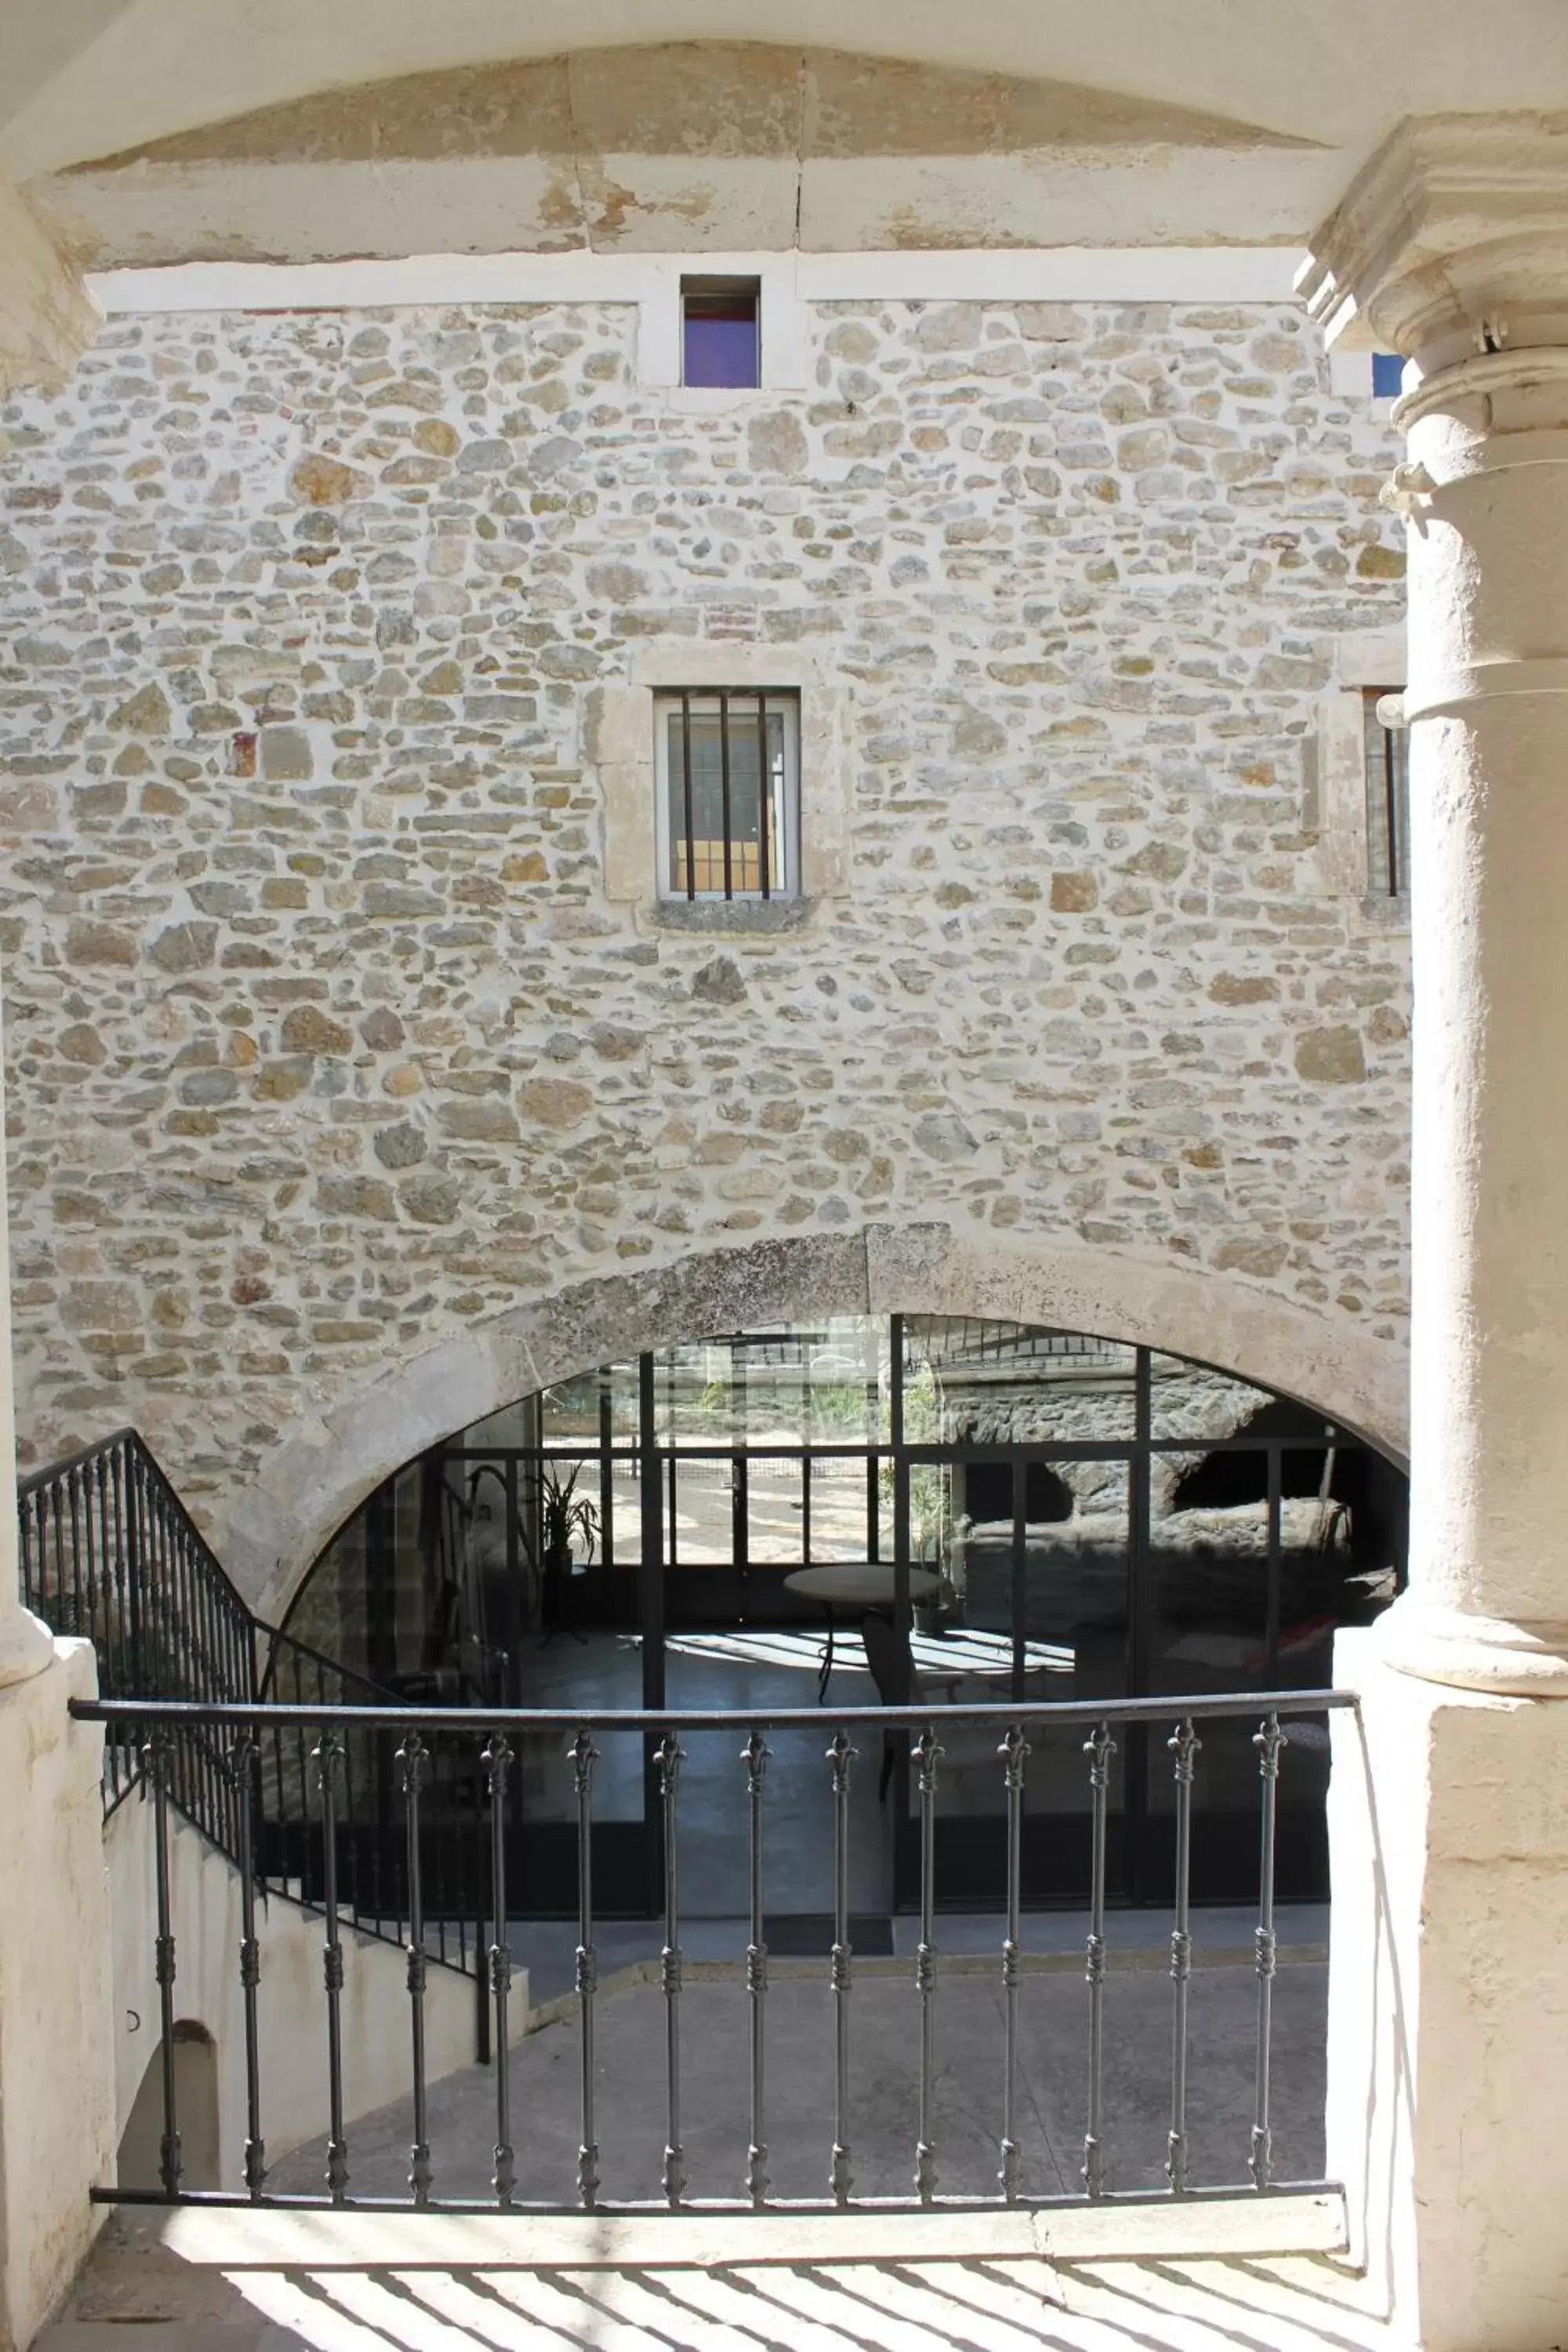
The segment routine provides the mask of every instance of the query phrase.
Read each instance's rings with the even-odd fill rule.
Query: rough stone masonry
[[[812,390],[694,404],[637,386],[635,309],[604,305],[117,320],[61,392],[0,406],[0,789],[18,1392],[26,1462],[135,1422],[200,1507],[248,1475],[290,1423],[530,1293],[747,1238],[921,1217],[1199,1266],[1398,1340],[1405,1307],[1407,941],[1346,891],[1321,837],[1314,745],[1339,639],[1398,622],[1403,562],[1374,494],[1396,452],[1368,403],[1332,394],[1321,347],[1294,309],[885,303],[816,308]],[[606,894],[594,698],[658,640],[689,648],[691,684],[721,644],[814,649],[848,700],[846,887],[788,931],[689,936]]]

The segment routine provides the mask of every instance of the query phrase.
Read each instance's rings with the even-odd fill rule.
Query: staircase
[[[313,1911],[321,1906],[324,1871],[317,1777],[310,1735],[268,1718],[268,1707],[397,1706],[398,1696],[259,1619],[250,1611],[140,1433],[128,1428],[22,1481],[18,1492],[21,1598],[54,1633],[93,1643],[101,1696],[258,1707],[247,1756],[228,1735],[198,1726],[163,1727],[164,1788],[170,1804],[260,1890]],[[406,1873],[388,1828],[394,1815],[384,1763],[366,1735],[347,1734],[336,1802],[347,1876],[339,1869],[346,1918],[359,1933],[404,1948],[408,1937]],[[120,1723],[106,1726],[103,1781],[106,1819],[147,1780],[147,1727]],[[431,1963],[479,1978],[485,1928],[461,1907],[426,1921],[426,1951]],[[476,1790],[449,1791],[458,1848],[483,1840]]]

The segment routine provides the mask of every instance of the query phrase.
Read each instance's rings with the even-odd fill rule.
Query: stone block
[[[309,782],[315,773],[314,753],[310,734],[305,729],[285,726],[267,726],[260,730],[260,766],[262,777],[270,782]]]
[[[1298,1075],[1310,1083],[1321,1085],[1360,1084],[1367,1076],[1361,1032],[1346,1024],[1308,1031],[1296,1041],[1294,1059]]]
[[[351,1031],[311,1003],[297,1005],[283,1017],[279,1039],[286,1055],[345,1056],[353,1052],[354,1041]]]
[[[316,508],[342,505],[364,493],[366,487],[363,478],[353,467],[314,452],[298,461],[290,477],[290,488],[297,498]]]

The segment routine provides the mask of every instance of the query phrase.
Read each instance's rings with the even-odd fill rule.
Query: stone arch
[[[1394,1456],[1404,1456],[1407,1359],[1403,1347],[1230,1276],[1081,1246],[970,1242],[943,1223],[922,1223],[786,1238],[702,1253],[580,1284],[521,1303],[387,1370],[294,1430],[250,1486],[233,1496],[217,1535],[218,1552],[252,1604],[276,1622],[319,1551],[358,1504],[395,1469],[442,1438],[512,1402],[594,1365],[755,1323],[804,1320],[832,1313],[949,1313],[1046,1324],[1144,1344],[1207,1362],[1318,1406]]]

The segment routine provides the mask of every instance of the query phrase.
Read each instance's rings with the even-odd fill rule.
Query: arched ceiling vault
[[[1105,0],[1074,10],[1023,0],[864,0],[851,20],[830,0],[51,0],[47,9],[13,5],[0,22],[0,169],[28,186],[89,257],[102,264],[216,257],[306,258],[447,249],[741,250],[905,246],[1300,242],[1405,113],[1568,108],[1568,12],[1559,0],[1494,0],[1483,16],[1466,0],[1319,0],[1309,9],[1267,0]],[[856,53],[836,46],[852,22]]]

